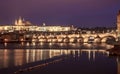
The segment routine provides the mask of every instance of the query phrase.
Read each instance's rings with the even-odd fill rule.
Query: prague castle
[[[23,20],[20,16],[18,20],[15,20],[15,25],[18,26],[31,26],[33,24],[28,21],[24,21],[24,18]]]
[[[68,26],[46,26],[44,22],[43,25],[39,26],[38,25],[34,25],[28,21],[26,21],[20,17],[19,18],[17,21],[16,19],[14,25],[11,25],[7,26],[9,25],[1,26],[0,27],[0,32],[3,31],[13,32],[14,31],[23,31],[21,30],[30,31],[36,31],[45,32],[43,31],[48,32],[55,32],[68,31],[72,30],[72,28]]]
[[[119,10],[117,17],[117,32],[116,30],[102,29],[102,31],[96,30],[97,29],[93,30],[85,29],[87,30],[77,29],[72,26],[46,26],[46,24],[44,23],[41,25],[35,25],[28,21],[25,21],[23,18],[19,17],[19,19],[15,20],[15,21],[14,25],[6,25],[0,26],[0,35],[1,33],[0,40],[2,42],[19,41],[26,41],[43,42],[98,42],[96,43],[104,42],[108,42],[109,44],[110,40],[112,42],[118,41],[120,37],[120,12]],[[107,31],[104,31],[105,30]]]

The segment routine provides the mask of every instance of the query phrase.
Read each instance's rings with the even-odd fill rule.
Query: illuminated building
[[[46,26],[46,24],[44,23],[41,25],[40,26],[36,25],[33,24],[28,21],[26,21],[20,17],[17,21],[16,19],[14,25],[6,25],[0,26],[0,31],[1,35],[0,40],[2,42],[19,41],[25,41],[42,42],[72,42],[70,43],[75,42],[94,42],[98,43],[103,42],[108,42],[106,41],[110,42],[110,41],[112,42],[117,41],[118,37],[118,35],[116,35],[116,28],[113,32],[113,30],[104,32],[99,32],[95,30],[94,34],[91,30],[86,29],[88,30],[83,30],[75,28],[72,26]],[[120,13],[119,11],[117,26],[118,24],[118,33],[120,33]]]
[[[20,17],[19,18],[17,21],[16,19],[14,25],[12,25],[6,26],[8,25],[4,26],[0,26],[0,31],[9,31],[7,32],[19,31],[23,30],[28,31],[40,31],[45,32],[43,31],[48,32],[55,32],[66,31],[70,31],[71,29],[71,27],[66,26],[68,27],[62,26],[46,26],[44,22],[42,26],[37,26],[32,24],[28,21],[26,21]]]
[[[23,21],[24,21],[20,16],[18,20],[15,20],[15,25],[18,26],[25,25]]]
[[[117,27],[118,37],[120,37],[120,9],[117,16]]]

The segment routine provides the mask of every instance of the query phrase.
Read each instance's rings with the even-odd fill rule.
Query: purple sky
[[[103,26],[108,27],[112,27],[116,26],[116,19],[117,13],[120,8],[120,0],[0,0],[0,24],[12,24],[16,18],[17,19],[20,15],[21,16],[27,20],[31,21],[34,24],[41,24],[44,22],[49,25],[61,25],[59,24],[66,25],[70,25],[72,24],[79,27],[94,27],[98,26],[101,27]]]

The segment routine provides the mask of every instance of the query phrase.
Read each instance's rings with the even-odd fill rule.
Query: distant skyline
[[[20,16],[26,20],[29,21],[34,24],[41,25],[43,24],[41,23],[46,23],[46,25],[66,25],[64,26],[70,25],[74,25],[78,27],[115,27],[116,25],[116,19],[118,11],[119,9],[120,11],[120,0],[0,0],[0,25],[9,24],[13,24],[15,19],[18,19],[19,17]]]

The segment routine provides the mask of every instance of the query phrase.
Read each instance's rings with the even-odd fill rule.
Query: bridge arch
[[[88,42],[94,42],[95,37],[93,36],[89,36],[88,38]]]
[[[102,40],[100,36],[98,35],[97,35],[94,40],[95,43],[101,43],[101,39]]]
[[[84,38],[82,37],[78,37],[77,40],[77,42],[81,43],[84,42]]]
[[[67,35],[63,40],[63,42],[67,43],[71,40],[70,39]]]
[[[84,37],[83,36],[84,42],[88,42],[89,37],[88,39],[88,37]]]
[[[95,38],[94,41],[96,43],[100,43],[101,42],[101,38]]]
[[[106,36],[102,37],[101,43],[102,42],[107,42],[105,43],[115,42],[116,40],[117,39],[113,36]]]

